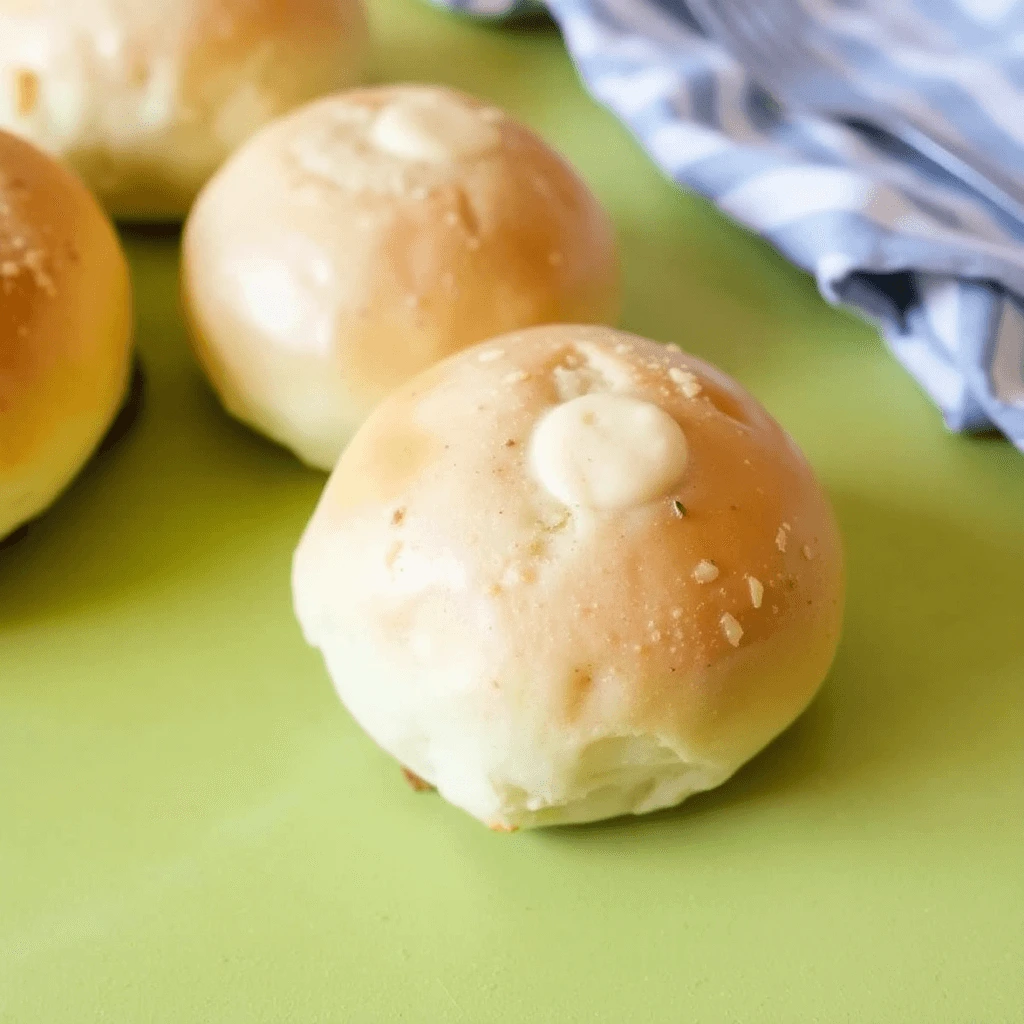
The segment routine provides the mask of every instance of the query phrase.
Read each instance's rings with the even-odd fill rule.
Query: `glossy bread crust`
[[[682,351],[604,327],[542,327],[498,338],[457,355],[407,383],[378,408],[342,456],[295,556],[293,579],[297,613],[308,640],[322,651],[341,698],[371,736],[411,771],[488,825],[507,829],[651,811],[722,782],[801,713],[823,680],[838,643],[844,597],[841,541],[828,500],[801,452],[758,402],[722,372]],[[610,510],[575,507],[556,499],[537,479],[529,455],[536,426],[549,411],[580,393],[610,392],[655,405],[680,425],[689,451],[679,482],[652,499]]]
[[[131,355],[131,293],[127,265],[118,239],[109,220],[81,182],[42,151],[11,135],[0,131],[0,538],[45,509],[70,481],[101,440],[126,393]]]
[[[612,322],[618,315],[619,281],[613,231],[608,216],[573,169],[537,136],[507,114],[461,93],[422,85],[355,90],[312,103],[263,130],[238,151],[202,193],[187,223],[183,246],[182,288],[196,352],[229,412],[295,451],[305,462],[328,470],[371,409],[403,381],[448,355],[497,333],[551,321]]]
[[[360,0],[0,0],[0,124],[70,163],[116,217],[139,219],[178,219],[185,214],[199,189],[230,152],[262,125],[311,98],[354,84],[363,73],[368,29]]]

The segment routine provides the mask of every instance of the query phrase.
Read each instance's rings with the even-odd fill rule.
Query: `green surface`
[[[483,94],[518,112],[577,162],[612,211],[621,233],[627,296],[624,327],[690,348],[736,374],[798,438],[832,493],[848,546],[849,596],[845,638],[826,690],[798,724],[723,789],[651,818],[514,836],[495,835],[432,796],[416,796],[338,705],[316,654],[305,648],[290,613],[289,556],[324,480],[222,416],[186,349],[175,293],[175,237],[137,234],[128,239],[137,285],[139,342],[148,375],[146,405],[132,432],[90,468],[55,510],[0,556],[0,1021],[6,1024],[449,1021],[1007,1022],[1024,1020],[1024,525],[1024,458],[1002,440],[954,438],[870,330],[819,301],[811,282],[699,201],[662,181],[621,127],[586,98],[553,31],[487,28],[398,2],[374,8],[379,79],[439,79]]]

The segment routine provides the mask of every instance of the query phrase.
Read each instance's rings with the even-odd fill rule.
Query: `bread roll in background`
[[[585,184],[565,161],[531,131],[493,106],[446,88],[407,85],[353,91],[317,101],[265,128],[238,151],[205,188],[187,221],[183,243],[183,296],[198,356],[229,412],[293,450],[307,463],[328,470],[371,409],[400,383],[447,355],[501,332],[554,321],[606,322],[618,316],[618,270],[611,222]]]
[[[200,187],[233,149],[266,122],[313,97],[353,85],[361,77],[368,33],[360,0],[0,0],[0,126],[23,136],[70,164],[117,218],[174,219],[184,216]]]
[[[0,130],[0,539],[48,507],[92,454],[114,418],[127,388],[131,356],[132,314],[128,269],[118,238],[96,200],[71,172],[25,141]]]
[[[496,830],[584,821],[663,808],[723,782],[799,715],[824,679],[839,641],[844,588],[840,539],[828,499],[795,444],[752,397],[722,372],[678,349],[605,328],[553,325],[500,337],[452,357],[405,384],[375,411],[341,457],[294,557],[293,584],[296,612],[308,641],[321,650],[340,697],[363,728],[408,771],[437,787],[444,797]]]

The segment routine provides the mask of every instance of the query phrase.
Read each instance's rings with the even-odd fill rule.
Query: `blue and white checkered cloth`
[[[848,305],[878,324],[892,351],[931,396],[954,431],[997,428],[1024,450],[1024,221],[871,123],[800,113],[760,84],[758,67],[742,67],[723,43],[704,32],[684,0],[547,0],[589,90],[629,126],[666,175],[704,195],[814,276],[827,300]],[[799,5],[847,73],[863,77],[876,96],[958,140],[1024,187],[1024,3],[1013,0],[773,0]],[[530,0],[435,0],[482,17],[506,17],[533,6]]]

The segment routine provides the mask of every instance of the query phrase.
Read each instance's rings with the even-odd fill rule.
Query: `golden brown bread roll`
[[[674,348],[606,328],[553,325],[500,337],[454,356],[405,384],[375,411],[342,455],[297,551],[292,574],[296,611],[308,641],[321,650],[339,693],[356,720],[412,774],[496,830],[582,821],[667,807],[724,781],[803,711],[827,673],[839,638],[843,599],[842,545],[828,500],[796,445],[751,396],[719,370]]]
[[[13,131],[68,161],[117,217],[162,219],[182,217],[202,184],[233,149],[263,124],[311,98],[354,84],[361,74],[368,39],[361,0],[0,0],[0,127]]]
[[[371,409],[397,385],[437,360],[496,333],[544,322],[614,320],[618,307],[618,272],[611,223],[580,177],[539,138],[502,111],[451,90],[420,85],[351,91],[312,103],[264,129],[237,152],[202,192],[187,222],[183,245],[183,294],[198,356],[228,410],[320,468],[331,469],[343,446]]]
[[[114,229],[92,195],[73,175],[35,147],[0,130],[0,539],[45,509],[60,494],[95,449],[113,419],[126,390],[131,354],[131,295],[127,265]]]

